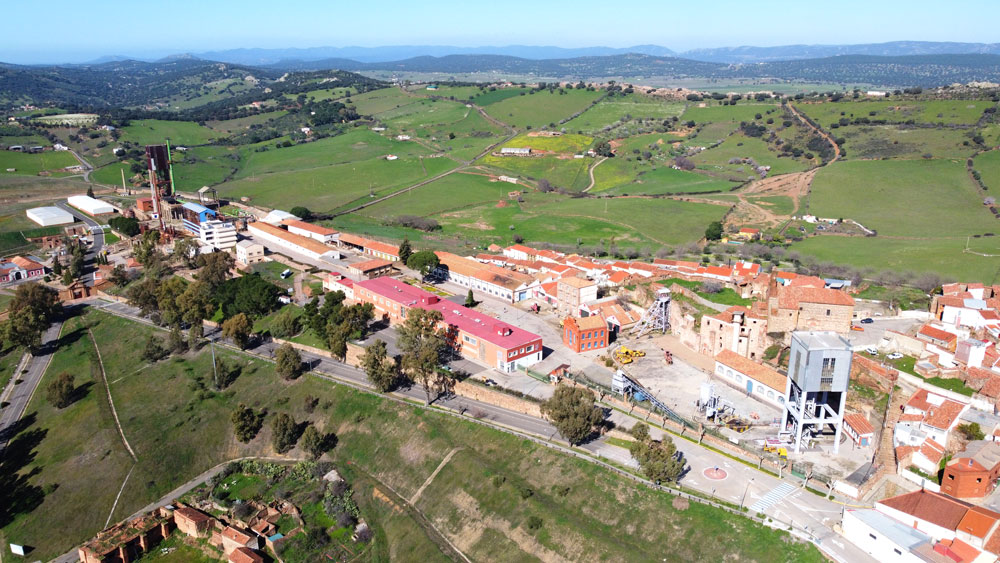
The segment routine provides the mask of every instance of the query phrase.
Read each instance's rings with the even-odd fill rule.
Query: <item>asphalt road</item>
[[[17,433],[17,423],[21,418],[42,377],[50,362],[55,349],[54,343],[58,339],[62,326],[62,322],[58,321],[42,334],[42,346],[37,354],[29,357],[25,373],[19,377],[18,373],[13,374],[10,381],[0,397],[0,404],[7,403],[0,410],[0,458],[13,435]],[[20,378],[20,384],[14,383]]]
[[[722,500],[753,506],[760,502],[759,511],[774,519],[793,524],[798,534],[809,537],[834,560],[855,563],[875,560],[834,532],[833,526],[839,523],[844,506],[801,488],[797,482],[779,479],[713,451],[674,437],[674,441],[687,460],[690,470],[681,480],[682,485],[698,490]],[[437,399],[435,405],[502,428],[544,439],[557,444],[565,444],[548,421],[463,397],[454,396]],[[304,352],[299,352],[313,375],[360,389],[372,390],[363,371],[333,359]],[[601,458],[623,465],[635,467],[627,450],[598,440],[582,445],[583,449]],[[91,299],[88,304],[111,313],[148,324],[153,324],[138,315],[138,310],[126,304]],[[414,386],[392,393],[395,397],[422,403],[426,398],[422,387]],[[247,352],[266,358],[272,357],[278,345],[272,342],[257,342]],[[638,421],[622,412],[612,411],[609,418],[620,428],[629,428]],[[725,469],[728,475],[724,480],[714,481],[704,477],[703,470],[717,467]],[[205,338],[226,344],[218,329],[206,329]],[[653,437],[663,436],[663,431],[652,428]]]
[[[103,229],[91,229],[93,242],[86,255],[86,262],[92,264],[98,254],[104,245],[105,235]],[[89,227],[100,227],[99,223],[93,219],[65,203],[66,202],[58,202],[54,205],[73,215],[76,219],[83,222]],[[84,284],[89,285],[94,285],[94,276],[92,271],[84,276]]]

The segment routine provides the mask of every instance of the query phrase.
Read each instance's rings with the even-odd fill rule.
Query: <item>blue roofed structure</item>
[[[181,207],[182,217],[182,221],[185,228],[197,236],[200,236],[201,232],[200,225],[210,220],[214,220],[217,216],[216,212],[200,204],[191,202],[186,202]]]

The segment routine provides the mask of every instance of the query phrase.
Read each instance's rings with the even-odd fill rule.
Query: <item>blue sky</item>
[[[712,1],[634,0],[627,2],[579,0],[508,0],[481,2],[472,1],[398,0],[364,2],[336,0],[261,1],[177,0],[147,3],[119,0],[76,1],[50,0],[41,4],[25,1],[4,2],[4,31],[0,36],[0,61],[22,63],[86,61],[104,55],[155,57],[175,53],[246,47],[279,48],[287,47],[411,45],[446,45],[469,46],[522,44],[576,47],[600,45],[618,47],[655,43],[679,51],[693,48],[744,45],[764,46],[803,43],[864,43],[900,40],[1000,42],[996,24],[996,0],[961,0],[944,3],[930,0],[848,0],[828,1],[716,0]],[[166,14],[153,14],[153,6],[165,8]]]

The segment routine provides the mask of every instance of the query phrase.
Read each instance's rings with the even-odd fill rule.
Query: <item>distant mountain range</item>
[[[821,58],[844,55],[896,56],[962,54],[1000,54],[1000,44],[910,41],[897,41],[888,43],[841,45],[791,45],[767,47],[743,46],[695,49],[680,53],[659,45],[639,45],[622,48],[614,48],[601,46],[574,48],[517,45],[476,47],[434,46],[328,47],[273,49],[254,48],[223,50],[194,53],[198,58],[254,66],[270,66],[285,61],[317,61],[327,59],[346,59],[367,63],[388,62],[423,57],[443,57],[451,55],[501,55],[533,60],[558,59],[629,54],[638,54],[662,57],[672,56],[700,61],[723,63],[748,63]],[[128,57],[103,57],[94,63],[122,60]]]

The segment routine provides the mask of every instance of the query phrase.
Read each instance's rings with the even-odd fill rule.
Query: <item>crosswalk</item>
[[[783,483],[770,491],[748,509],[751,514],[764,512],[769,508],[797,489],[794,485],[787,483]]]

